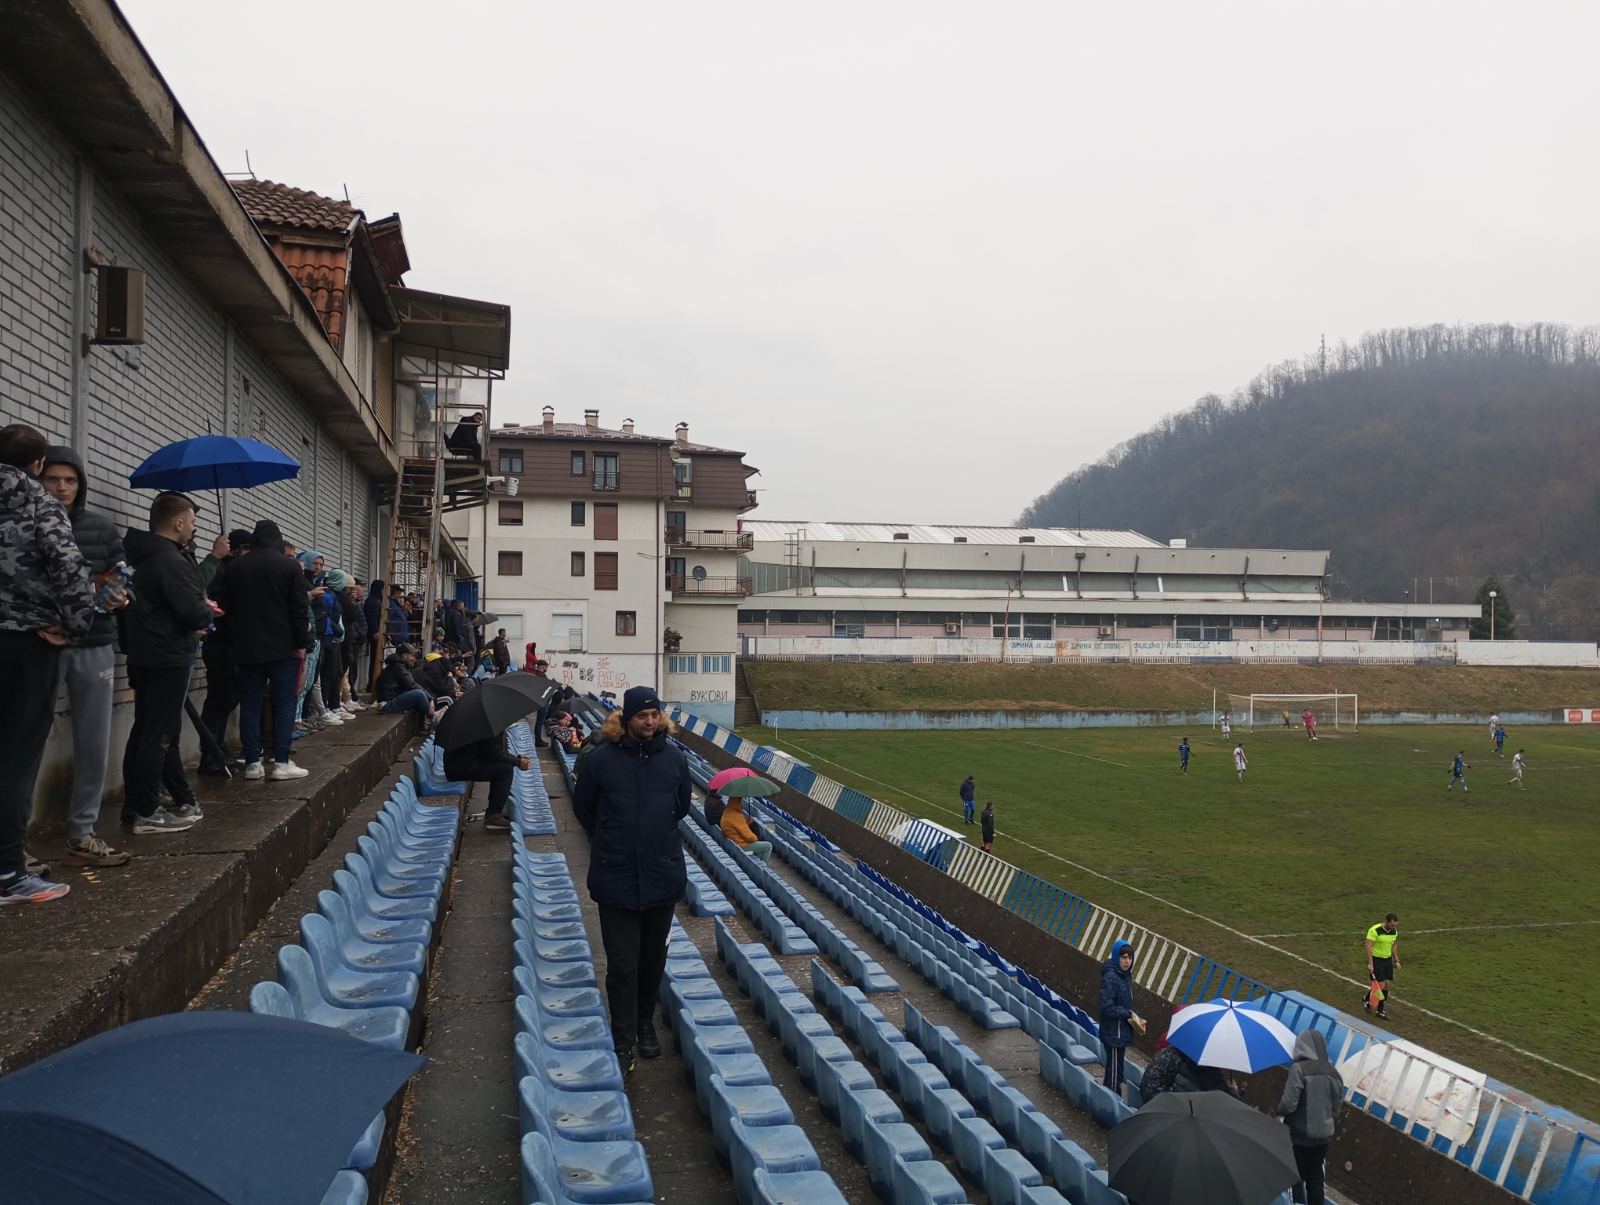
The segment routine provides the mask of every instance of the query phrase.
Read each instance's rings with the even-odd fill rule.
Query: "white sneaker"
[[[310,770],[300,767],[291,760],[283,763],[274,763],[269,771],[268,776],[271,781],[279,781],[302,778],[308,776]]]
[[[342,716],[349,718],[354,718],[358,713],[358,709],[347,703],[341,705],[339,711]]]
[[[262,780],[265,776],[265,770],[262,761],[257,760],[246,764],[243,770],[243,778],[247,780]]]
[[[343,706],[358,713],[367,710],[367,705],[358,700],[352,699]]]
[[[346,721],[333,711],[325,711],[319,718],[323,725],[336,727],[341,726]]]

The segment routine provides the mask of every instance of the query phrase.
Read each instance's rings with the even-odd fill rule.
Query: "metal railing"
[[[665,543],[670,547],[692,548],[711,551],[751,551],[754,545],[754,536],[752,532],[729,531],[691,530],[669,525],[665,530]]]
[[[666,587],[673,596],[743,598],[751,594],[751,579],[734,577],[706,577],[697,579],[691,576],[669,574],[666,579]]]
[[[911,851],[980,894],[1091,957],[1103,961],[1116,940],[1128,940],[1141,951],[1133,977],[1142,986],[1177,1006],[1220,997],[1235,1001],[1258,1001],[1295,1033],[1317,1028],[1328,1040],[1330,1056],[1337,1066],[1356,1059],[1346,1086],[1346,1100],[1524,1200],[1566,1201],[1569,1186],[1578,1202],[1589,1202],[1580,1192],[1600,1139],[1425,1056],[1403,1049],[1356,1021],[1282,994],[1266,984],[1017,867],[958,838]],[[907,835],[920,832],[917,817],[854,790],[775,750],[675,708],[672,716],[681,726],[824,806],[884,837],[906,824]]]

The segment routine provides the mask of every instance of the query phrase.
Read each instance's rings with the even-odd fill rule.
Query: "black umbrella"
[[[4,1151],[4,1200],[18,1204],[161,1202],[165,1205],[251,1205],[318,1201],[375,1115],[425,1061],[419,1055],[382,1048],[332,1028],[248,1012],[197,1011],[160,1016],[107,1031],[0,1079],[0,1151]]]
[[[536,711],[558,688],[557,684],[540,675],[517,673],[487,679],[454,703],[439,722],[435,737],[439,746],[447,751],[501,735],[513,724]]]
[[[1141,1205],[1267,1205],[1280,1193],[1300,1180],[1287,1127],[1223,1092],[1164,1093],[1109,1131],[1108,1166],[1110,1185]]]

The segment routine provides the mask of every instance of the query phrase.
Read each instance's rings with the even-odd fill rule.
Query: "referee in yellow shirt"
[[[1398,939],[1398,916],[1391,912],[1382,921],[1371,926],[1367,932],[1365,941],[1369,981],[1377,986],[1379,999],[1376,1010],[1377,1018],[1388,1019],[1386,1003],[1395,971],[1402,966],[1396,950]],[[1372,1011],[1372,994],[1369,988],[1363,999],[1364,1010]]]

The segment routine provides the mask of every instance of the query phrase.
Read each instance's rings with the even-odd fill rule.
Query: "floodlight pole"
[[[1493,642],[1496,638],[1496,609],[1497,591],[1489,590],[1489,597],[1491,604],[1491,641]]]

